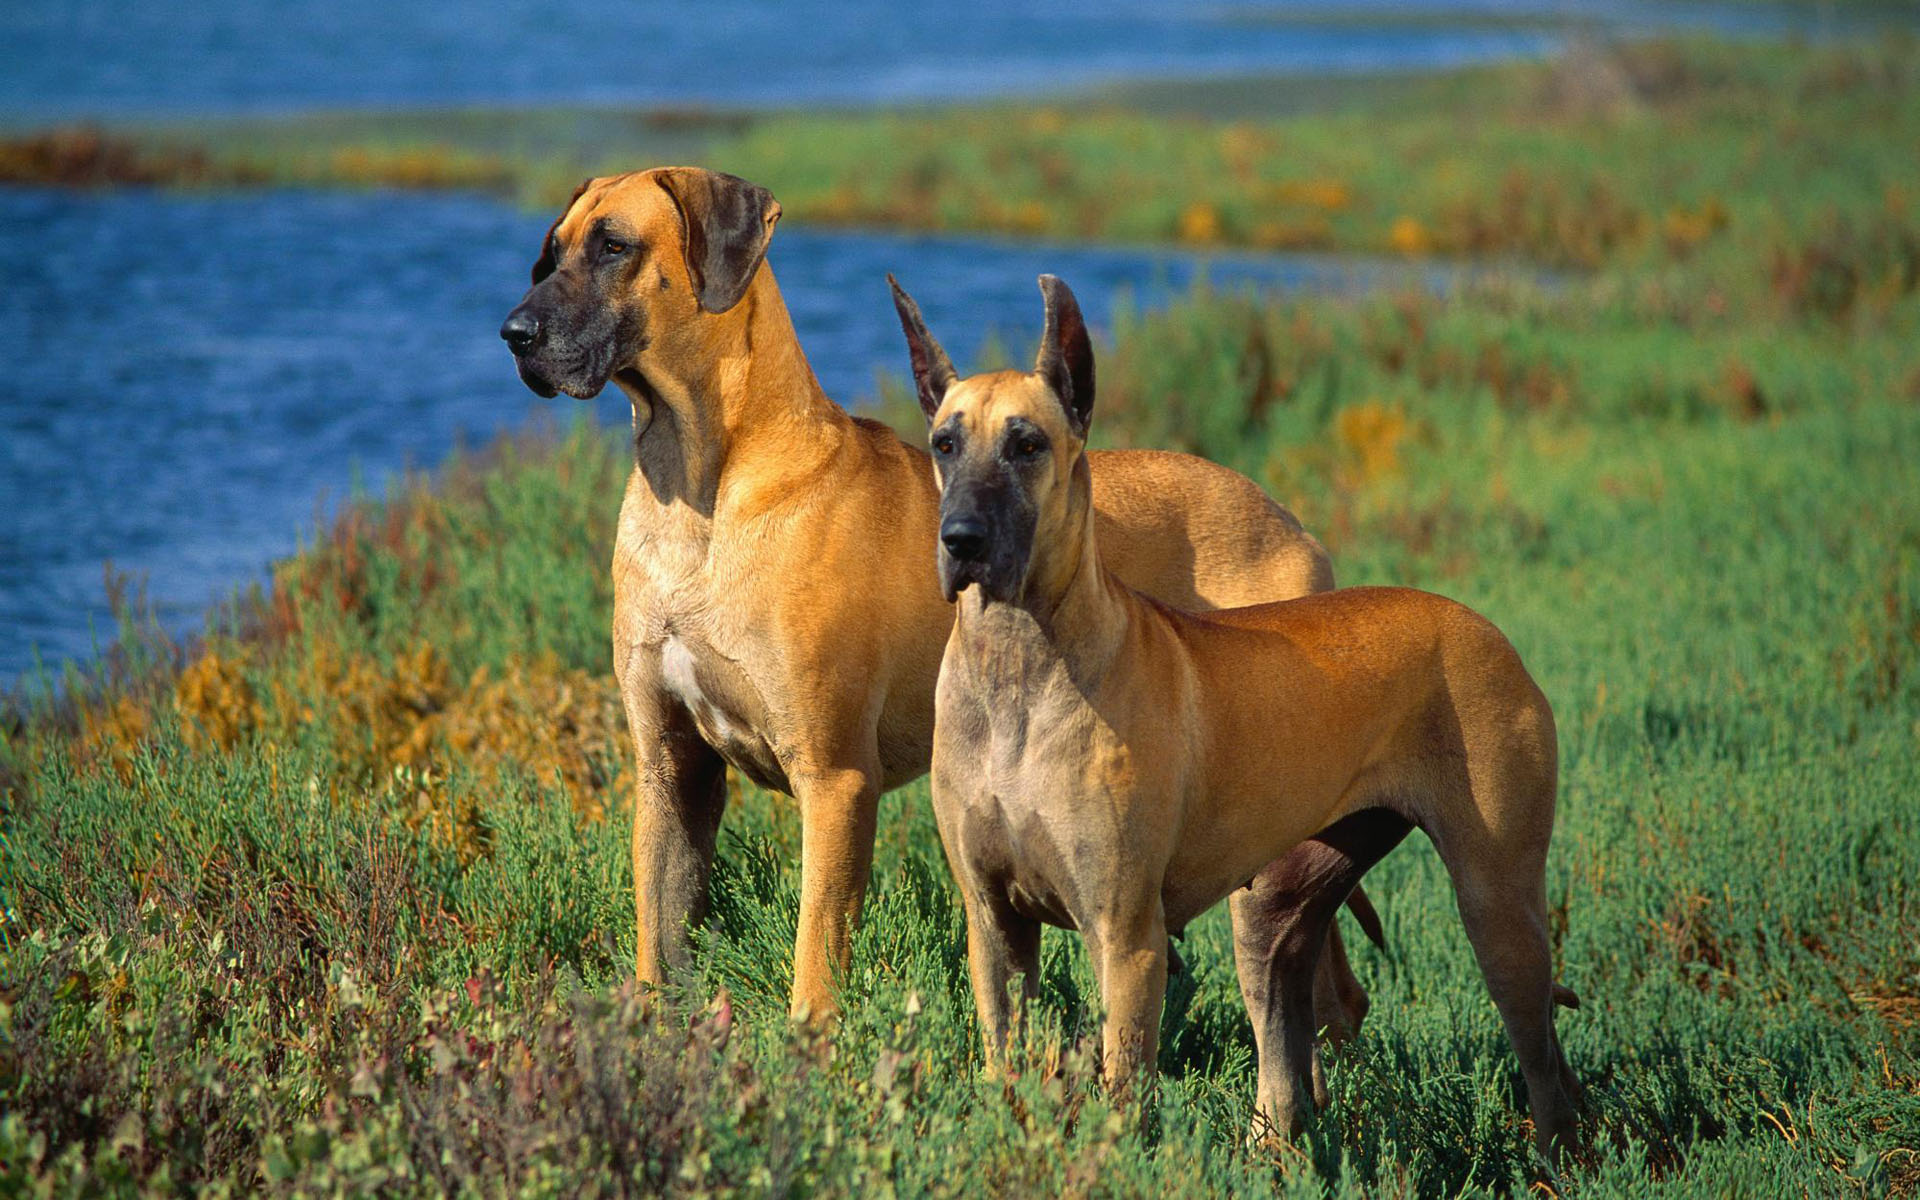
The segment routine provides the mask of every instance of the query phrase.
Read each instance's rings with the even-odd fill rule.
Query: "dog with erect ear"
[[[924,774],[931,756],[935,678],[953,619],[928,549],[938,540],[938,498],[926,452],[875,422],[852,416],[825,395],[806,360],[767,255],[781,211],[769,191],[743,178],[693,167],[667,167],[587,180],[542,237],[529,290],[500,327],[521,378],[534,392],[589,397],[613,383],[633,406],[633,468],[622,500],[613,555],[612,659],[634,745],[633,854],[638,978],[649,986],[686,976],[690,926],[704,918],[730,769],[797,799],[801,822],[800,898],[791,1004],[795,1016],[830,1017],[870,874],[880,794]],[[1328,555],[1294,517],[1244,476],[1190,455],[1103,451],[1091,507],[1116,572],[1164,602],[1201,609],[1300,595],[1332,586]],[[1353,1028],[1366,1004],[1336,933],[1322,959],[1323,1021],[1333,1034]]]
[[[991,589],[1004,583],[1012,562],[1023,560],[1031,534],[1014,479],[1006,473],[971,478],[960,491],[978,490],[984,503],[963,503],[955,492],[943,504],[938,565],[943,593],[951,601],[967,583],[978,582]],[[1045,325],[1032,375],[1006,371],[997,378],[1016,386],[1031,378],[1041,379],[1067,402],[1084,438],[1096,384],[1090,332],[1070,291],[1055,276],[1042,276],[1041,285],[1046,300]],[[1328,926],[1330,950],[1314,973],[1317,1018],[1329,1044],[1337,1046],[1353,1037],[1371,1004],[1363,987],[1351,970],[1337,926]],[[892,275],[887,276],[909,351],[909,360],[919,403],[930,425],[957,376],[948,356],[929,330],[917,304]],[[1385,940],[1379,917],[1363,889],[1355,887],[1345,901],[1369,939],[1384,950]],[[1286,884],[1292,873],[1290,864],[1280,860],[1261,873],[1262,891],[1272,892]],[[950,449],[955,433],[935,434],[932,444],[937,463]],[[1317,1099],[1326,1103],[1324,1080],[1317,1054],[1313,1068]],[[1177,952],[1169,948],[1171,968],[1177,973],[1183,965]],[[1006,529],[988,530],[988,520],[1006,521]]]
[[[1544,877],[1558,782],[1553,713],[1510,642],[1487,621],[1455,602],[1408,588],[1358,588],[1249,607],[1190,614],[1140,594],[1109,570],[1091,506],[1100,466],[1085,449],[1096,401],[1092,348],[1071,290],[1045,275],[1046,327],[1034,370],[936,381],[928,436],[941,489],[937,571],[958,612],[937,682],[932,791],[939,828],[965,903],[973,988],[990,1059],[1001,1057],[1018,1014],[1009,987],[1037,979],[1040,924],[1076,929],[1084,936],[1104,1002],[1103,1069],[1123,1089],[1152,1076],[1172,937],[1211,906],[1230,898],[1239,978],[1257,1038],[1259,1131],[1294,1133],[1313,1107],[1314,968],[1324,935],[1348,890],[1414,827],[1430,835],[1453,881],[1465,930],[1524,1072],[1539,1150],[1552,1161],[1575,1147],[1577,1085],[1554,1030],[1555,985]]]

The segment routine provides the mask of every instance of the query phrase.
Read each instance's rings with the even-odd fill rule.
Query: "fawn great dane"
[[[1154,1070],[1171,934],[1230,896],[1237,965],[1259,1052],[1257,1127],[1290,1134],[1313,1104],[1313,967],[1342,895],[1414,826],[1430,836],[1453,880],[1461,919],[1525,1076],[1539,1149],[1550,1158],[1572,1147],[1577,1086],[1553,1028],[1554,1004],[1578,1002],[1554,983],[1544,876],[1557,790],[1557,739],[1551,709],[1504,635],[1468,608],[1429,593],[1399,588],[1360,588],[1196,615],[1170,608],[1112,572],[1095,508],[1107,462],[1084,452],[1095,395],[1092,345],[1070,289],[1042,275],[1047,315],[1036,369],[958,378],[910,299],[895,286],[942,491],[936,556],[941,588],[958,609],[938,681],[931,789],[940,832],[965,903],[973,988],[991,1063],[1000,1057],[1018,1012],[1010,986],[1037,980],[1040,925],[1080,929],[1104,999],[1103,1066],[1120,1083]],[[1275,858],[1295,864],[1283,879],[1265,873]]]
[[[501,327],[523,381],[538,394],[592,397],[611,381],[631,399],[634,463],[620,512],[614,556],[613,659],[638,762],[632,845],[640,980],[658,985],[687,958],[689,923],[703,916],[729,764],[760,785],[795,796],[802,820],[802,880],[791,999],[795,1016],[834,1012],[833,972],[846,966],[850,933],[868,884],[879,794],[924,774],[932,752],[934,683],[952,619],[932,564],[939,505],[928,457],[879,423],[851,416],[825,396],[803,354],[765,254],[781,209],[767,190],[735,177],[695,168],[662,168],[586,181],[549,229],[532,272],[533,286]],[[1152,451],[1095,454],[1101,468],[1091,503],[1112,567],[1132,584],[1168,602],[1201,609],[1309,594],[1333,586],[1327,554],[1295,518],[1242,475],[1194,457]],[[1367,1001],[1335,936],[1317,979],[1323,1022],[1337,1035],[1356,1024]],[[1358,895],[1354,909],[1377,940],[1377,923]]]

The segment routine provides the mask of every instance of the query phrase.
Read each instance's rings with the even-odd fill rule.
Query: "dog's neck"
[[[834,442],[822,432],[852,427],[850,417],[823,392],[800,346],[771,267],[763,264],[742,300],[726,313],[705,317],[700,348],[663,365],[655,354],[643,370],[631,366],[613,377],[632,402],[636,469],[662,504],[683,503],[710,519],[721,505],[731,468],[752,456],[756,461],[755,477],[766,482],[812,466]]]
[[[988,599],[977,584],[962,591],[957,607],[955,638],[967,670],[986,686],[1036,681],[1040,676],[1063,672],[1083,694],[1090,695],[1107,674],[1126,639],[1131,616],[1126,587],[1103,566],[1094,531],[1089,465],[1083,453],[1075,465],[1067,517],[1061,532],[1050,540],[1037,534],[1031,564],[1019,595],[1003,600]]]

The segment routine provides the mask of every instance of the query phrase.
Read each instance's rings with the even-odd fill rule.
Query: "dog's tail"
[[[1346,905],[1370,940],[1381,950],[1387,949],[1382,922],[1378,913],[1361,887],[1356,886],[1347,898]],[[1577,993],[1556,981],[1552,986],[1552,999],[1555,1006],[1578,1010],[1581,1006],[1581,1001]]]
[[[1355,886],[1346,900],[1346,906],[1357,920],[1371,942],[1383,951],[1386,947],[1383,928],[1379,915],[1361,887]]]

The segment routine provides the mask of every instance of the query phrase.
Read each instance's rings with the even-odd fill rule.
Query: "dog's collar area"
[[[638,454],[640,441],[653,425],[662,401],[658,392],[638,369],[627,366],[615,372],[610,380],[628,394],[632,411],[632,435],[635,453]]]
[[[656,402],[659,398],[658,392],[636,367],[623,367],[616,371],[612,378],[615,383],[641,393],[642,397],[650,402]]]
[[[657,406],[663,401],[659,391],[646,377],[641,371],[633,367],[624,367],[615,372],[611,378],[614,383],[650,406]]]

